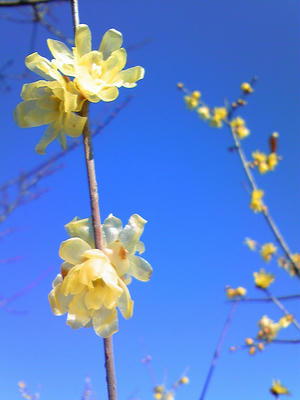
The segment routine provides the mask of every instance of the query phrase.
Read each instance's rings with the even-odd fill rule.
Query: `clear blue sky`
[[[189,366],[190,384],[178,391],[177,400],[197,399],[229,308],[225,301],[224,288],[226,284],[247,286],[250,295],[259,295],[253,287],[252,272],[265,266],[257,254],[250,253],[242,243],[246,235],[265,243],[273,239],[262,218],[249,210],[249,197],[243,186],[245,180],[237,155],[226,150],[233,143],[227,131],[212,130],[186,109],[175,84],[182,80],[190,89],[199,89],[208,105],[221,106],[224,98],[235,99],[241,83],[255,75],[260,77],[255,92],[243,113],[252,134],[244,143],[247,154],[256,149],[268,151],[267,140],[272,131],[280,133],[280,152],[284,159],[274,173],[258,178],[272,213],[293,252],[300,252],[299,230],[300,214],[299,202],[300,104],[299,2],[295,0],[209,0],[163,1],[113,0],[109,2],[94,0],[80,0],[81,22],[90,25],[95,49],[106,30],[113,27],[123,32],[125,47],[151,38],[150,43],[129,53],[129,66],[142,65],[146,70],[145,78],[132,90],[123,89],[119,102],[128,94],[134,94],[134,99],[95,141],[96,165],[100,191],[101,211],[103,219],[111,212],[126,222],[131,214],[137,212],[149,221],[143,236],[146,247],[145,257],[153,266],[154,272],[150,283],[135,282],[130,286],[135,305],[133,318],[126,322],[120,317],[120,331],[114,337],[119,397],[124,400],[134,393],[144,400],[151,400],[151,380],[140,361],[148,352],[153,358],[153,368],[160,384],[166,371],[169,385]],[[19,255],[24,258],[17,263],[1,266],[0,293],[9,296],[24,287],[50,266],[57,268],[29,293],[14,303],[14,308],[28,311],[27,315],[13,315],[1,309],[1,351],[0,400],[16,400],[20,398],[16,386],[18,380],[25,380],[33,391],[40,383],[42,400],[65,400],[78,399],[83,388],[85,375],[90,375],[98,400],[105,398],[102,341],[90,330],[73,331],[65,323],[65,317],[56,317],[51,314],[47,296],[61,262],[58,256],[59,243],[67,238],[63,225],[76,216],[89,217],[89,204],[82,150],[79,148],[64,159],[64,168],[40,184],[49,190],[37,201],[20,208],[1,226],[1,231],[13,226],[22,229],[0,241],[1,259]],[[255,400],[271,398],[268,389],[273,378],[281,379],[292,391],[294,399],[300,398],[300,348],[272,346],[261,354],[250,358],[245,351],[231,354],[227,350],[231,344],[241,344],[246,336],[255,336],[257,320],[265,313],[274,319],[282,316],[274,306],[242,305],[238,308],[226,341],[206,400]],[[0,158],[1,183],[46,159],[34,153],[34,147],[45,127],[23,130],[15,125],[12,116],[23,82],[11,81],[12,91],[1,95],[1,135]],[[9,73],[21,73],[28,51],[32,26],[1,19],[0,32],[1,63],[13,57],[15,63]],[[299,292],[299,282],[291,279],[273,263],[266,267],[278,275],[272,291],[278,295]],[[69,5],[52,6],[53,23],[68,36],[73,35]],[[47,37],[57,38],[39,26],[36,50],[43,56],[50,57],[46,44]],[[115,104],[98,104],[92,106],[92,114],[111,111]],[[19,11],[0,9],[0,13],[23,18]],[[292,326],[283,337],[297,337],[298,333]],[[48,149],[49,156],[60,149],[55,141]],[[297,310],[298,304],[288,303],[292,312]]]

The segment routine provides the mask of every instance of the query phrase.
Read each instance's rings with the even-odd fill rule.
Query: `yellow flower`
[[[254,160],[254,164],[257,166],[260,173],[263,174],[269,171],[269,166],[267,162],[267,155],[264,153],[257,150],[258,151],[253,152],[252,155],[252,156]]]
[[[258,325],[260,329],[258,336],[261,339],[263,339],[269,342],[270,342],[277,336],[278,332],[282,327],[279,323],[276,323],[268,317],[264,316],[259,320]]]
[[[152,273],[152,266],[143,258],[134,254],[137,252],[141,255],[145,250],[144,242],[139,241],[144,229],[144,226],[147,221],[137,214],[133,214],[129,219],[128,223],[123,229],[121,220],[110,214],[105,220],[102,226],[102,232],[104,240],[104,246],[103,251],[109,259],[120,277],[124,280],[126,284],[129,284],[132,276],[141,281],[148,281]],[[94,238],[91,218],[81,219],[75,217],[71,222],[65,225],[65,227],[70,237],[78,237],[86,241],[92,247],[94,247]]]
[[[232,288],[228,286],[226,288],[226,295],[229,299],[233,299],[233,298],[245,296],[247,291],[246,289],[242,287],[238,287],[235,289]]]
[[[254,210],[254,212],[259,212],[263,211],[264,207],[262,200],[264,193],[262,190],[253,190],[251,198],[250,208]]]
[[[182,376],[184,377],[180,378],[179,383],[182,384],[188,384],[189,382],[189,378],[186,376]]]
[[[37,53],[33,53],[26,58],[25,63],[30,70],[38,74],[47,80],[42,80],[32,83],[23,85],[21,96],[24,101],[18,104],[14,112],[14,117],[17,125],[23,128],[40,126],[50,124],[35,149],[39,154],[44,154],[47,146],[57,137],[62,147],[66,149],[66,135],[73,137],[78,137],[82,132],[87,119],[75,113],[80,110],[84,99],[76,90],[73,83],[61,75],[54,65]]]
[[[253,89],[249,83],[245,82],[243,84],[242,82],[240,89],[241,87],[241,89],[244,93],[249,94],[253,92]]]
[[[145,220],[135,213],[130,219],[128,224],[122,229],[122,224],[120,220],[111,215],[105,220],[102,226],[105,247],[101,250],[94,249],[94,240],[91,219],[80,220],[76,218],[65,226],[72,239],[62,242],[59,253],[60,257],[65,261],[61,267],[61,271],[53,283],[53,289],[48,296],[52,310],[55,315],[61,315],[68,312],[67,323],[74,329],[93,326],[96,333],[104,338],[110,336],[118,330],[117,306],[124,318],[131,318],[133,309],[133,303],[126,285],[130,283],[131,276],[143,281],[150,280],[152,269],[149,263],[141,257],[135,255],[136,250],[140,253],[144,251],[144,245],[139,239],[143,231]]]
[[[244,126],[240,126],[242,127],[237,127],[236,130],[237,136],[238,134],[239,139],[242,139],[246,137],[250,134],[250,130]]]
[[[92,51],[91,46],[91,32],[87,25],[82,24],[77,27],[75,35],[75,46],[72,51],[63,43],[56,40],[48,39],[48,46],[54,58],[53,63],[66,75],[75,77],[74,82],[77,87],[86,99],[92,102],[105,101],[113,101],[118,97],[119,93],[118,88],[122,87],[131,88],[136,87],[136,82],[144,77],[144,69],[140,66],[135,67],[123,70],[127,60],[127,54],[125,49],[121,47],[123,39],[121,33],[113,29],[108,30],[103,37],[98,50]]]
[[[193,110],[198,106],[199,102],[197,98],[195,98],[191,95],[186,95],[185,97],[184,95],[184,100],[188,109]]]
[[[276,253],[277,249],[273,243],[265,243],[261,248],[261,249],[260,253],[264,261],[268,262],[271,260],[272,256],[272,255]]]
[[[210,118],[210,109],[206,106],[202,106],[197,109],[197,111],[198,115],[201,119],[206,120]]]
[[[267,160],[268,166],[270,170],[274,170],[276,166],[278,163],[278,157],[276,153],[270,153]]]
[[[248,247],[250,250],[254,251],[256,250],[257,242],[254,240],[249,238],[245,238],[245,243]]]
[[[249,135],[250,133],[249,129],[247,128],[246,128],[244,119],[240,117],[237,117],[231,121],[230,124],[232,131],[236,134],[237,134],[240,139],[242,139]]]
[[[154,398],[157,400],[161,400],[163,396],[162,393],[157,392],[155,393],[154,394]]]
[[[273,274],[269,273],[268,273],[263,269],[261,269],[260,272],[254,272],[254,275],[255,285],[259,288],[265,289],[269,287],[271,283],[273,283],[275,278]]]
[[[212,118],[211,116],[210,122],[210,126],[213,127],[221,128],[223,126],[223,122],[227,116],[228,113],[226,108],[224,107],[220,107],[218,108],[214,108]]]
[[[201,96],[201,93],[198,91],[193,91],[191,95],[193,98],[199,100]]]
[[[270,392],[276,396],[281,395],[289,395],[290,393],[288,389],[282,385],[280,381],[278,380],[273,380],[272,385],[271,389],[270,387]]]
[[[249,353],[250,355],[254,355],[256,351],[256,347],[255,346],[251,346],[249,349]]]
[[[279,323],[280,327],[285,328],[286,328],[293,322],[294,318],[292,314],[288,314],[286,315],[280,319],[278,323]]]

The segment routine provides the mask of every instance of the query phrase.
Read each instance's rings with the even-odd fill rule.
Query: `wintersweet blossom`
[[[204,120],[208,120],[210,117],[210,109],[206,106],[202,106],[198,108],[197,111],[199,117]]]
[[[194,110],[199,104],[199,99],[194,97],[191,95],[187,95],[183,97],[186,105],[189,110]]]
[[[223,122],[227,116],[228,114],[228,112],[226,108],[224,107],[215,107],[213,111],[213,114],[209,122],[211,127],[221,128],[223,126]]]
[[[114,29],[110,29],[104,34],[98,50],[92,50],[91,43],[91,32],[87,25],[82,24],[77,27],[75,35],[75,46],[72,51],[63,43],[57,40],[47,39],[48,46],[54,58],[53,63],[60,69],[63,74],[74,77],[74,82],[76,86],[85,98],[92,102],[106,101],[107,102],[115,100],[118,96],[120,87],[132,88],[136,86],[136,82],[144,77],[144,68],[137,66],[123,70],[127,60],[127,54],[125,49],[121,47],[123,41],[122,34]]]
[[[232,299],[242,297],[246,295],[247,291],[244,287],[237,287],[236,289],[232,288],[229,286],[227,286],[226,289],[226,294],[227,298]]]
[[[289,395],[290,393],[287,387],[283,386],[279,380],[273,380],[272,385],[270,389],[270,392],[276,396],[277,399],[279,395]]]
[[[259,212],[263,211],[264,207],[262,200],[263,194],[264,196],[264,191],[254,189],[251,196],[250,208],[254,210],[254,212]]]
[[[265,315],[258,321],[259,331],[257,336],[260,339],[270,342],[276,337],[280,329],[285,328],[286,328],[291,324],[293,320],[293,316],[290,314],[288,314],[283,317],[277,322],[275,322]]]
[[[277,165],[278,163],[279,158],[278,157],[276,153],[274,152],[268,155],[267,161],[269,169],[273,171]]]
[[[122,222],[111,214],[104,222],[102,228],[104,239],[104,248],[100,250],[94,248],[94,239],[91,219],[80,220],[76,218],[65,226],[71,238],[63,242],[60,248],[60,257],[65,261],[61,267],[61,271],[53,283],[53,289],[48,296],[52,310],[55,315],[61,315],[68,312],[67,323],[74,329],[93,326],[96,333],[104,338],[110,336],[118,330],[117,306],[124,318],[131,318],[133,310],[133,304],[126,284],[130,284],[131,276],[143,281],[150,280],[152,269],[148,262],[135,254],[135,251],[144,252],[144,244],[139,240],[144,228],[145,220],[135,213],[130,219],[128,224],[122,229]]]
[[[245,238],[245,242],[244,242],[251,251],[255,251],[256,250],[257,242],[254,240],[247,237]]]
[[[240,87],[242,91],[246,94],[249,94],[253,92],[253,88],[252,87],[249,83],[245,82],[244,81],[241,85],[241,87]]]
[[[82,132],[86,121],[86,117],[79,116],[76,112],[80,110],[84,99],[76,90],[72,81],[61,75],[53,63],[36,53],[34,53],[26,57],[25,63],[28,68],[42,77],[46,79],[23,85],[21,96],[24,101],[18,104],[14,112],[14,117],[17,125],[23,128],[40,126],[50,124],[35,149],[39,154],[44,154],[47,147],[56,137],[63,148],[66,148],[66,135],[73,137],[78,137]]]
[[[264,153],[257,150],[251,154],[254,160],[254,165],[256,165],[260,173],[263,174],[269,171],[269,166],[267,162],[267,155]]]
[[[253,274],[256,287],[260,288],[265,289],[269,287],[271,283],[273,283],[275,278],[273,274],[269,273],[268,273],[263,269],[262,269],[258,272],[254,272]]]
[[[264,243],[266,244],[262,245],[260,252],[261,256],[265,262],[269,262],[274,254],[275,254],[277,250],[276,246],[272,243]]]
[[[242,139],[246,137],[250,134],[250,131],[246,126],[244,119],[240,117],[237,117],[230,122],[230,126],[232,130],[239,138],[240,139]]]
[[[104,244],[103,252],[105,253],[121,278],[129,285],[133,277],[141,281],[148,281],[152,273],[152,267],[145,259],[134,253],[142,254],[145,250],[144,242],[139,241],[144,229],[144,226],[147,221],[137,214],[133,214],[129,219],[128,223],[123,229],[121,220],[110,214],[105,220],[102,226],[102,232]],[[65,226],[67,231],[71,237],[78,237],[86,241],[92,247],[94,247],[94,238],[91,218],[80,219],[76,218]]]

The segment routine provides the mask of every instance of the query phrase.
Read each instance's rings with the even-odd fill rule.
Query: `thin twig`
[[[204,400],[208,388],[215,368],[219,357],[220,353],[225,337],[230,325],[231,321],[236,310],[237,305],[239,301],[240,300],[235,300],[227,317],[218,343],[210,366],[201,394],[199,400]]]
[[[240,299],[240,302],[250,303],[255,302],[273,302],[273,298],[268,297],[264,298],[250,298],[244,297]],[[295,295],[277,296],[277,300],[281,301],[285,301],[290,300],[300,299],[300,294],[295,294]]]
[[[86,101],[80,113],[81,116],[86,116],[87,120],[83,132],[83,139],[84,149],[87,171],[89,185],[90,199],[93,226],[96,248],[102,249],[103,243],[101,228],[101,223],[99,207],[99,200],[93,153],[91,138],[88,119],[88,102]],[[105,358],[106,378],[109,400],[117,400],[117,393],[115,372],[112,337],[104,338],[104,350]],[[71,0],[74,34],[79,23],[78,0]]]
[[[268,289],[262,289],[269,298],[271,298],[275,305],[286,315],[291,315],[291,314],[280,301],[276,297],[272,295]],[[300,325],[298,321],[294,318],[293,318],[292,322],[296,328],[300,331]]]
[[[26,6],[30,6],[40,4],[59,2],[65,2],[69,0],[12,0],[10,1],[0,1],[0,7],[9,7]]]
[[[267,207],[264,204],[262,212],[278,243],[281,247],[283,251],[294,267],[295,272],[299,277],[300,273],[295,264],[291,253],[284,239],[275,223],[270,214]],[[234,140],[235,146],[237,150],[245,172],[248,179],[252,187],[252,190],[258,190],[258,188],[249,166],[237,135],[234,130],[230,128],[229,122],[227,125],[232,134]]]

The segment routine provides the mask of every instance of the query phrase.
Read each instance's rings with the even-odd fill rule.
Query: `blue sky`
[[[161,383],[166,372],[169,385],[189,366],[190,385],[178,390],[177,399],[198,399],[211,358],[229,309],[224,296],[224,285],[242,285],[248,288],[250,296],[259,295],[253,286],[252,272],[265,266],[257,254],[250,252],[242,243],[247,235],[263,243],[274,240],[262,217],[249,210],[249,197],[243,185],[246,181],[237,156],[226,151],[233,141],[226,130],[212,130],[185,108],[181,93],[176,88],[176,82],[182,81],[191,89],[199,89],[210,106],[221,106],[225,97],[232,101],[238,96],[240,84],[255,75],[259,77],[256,90],[242,114],[252,133],[243,143],[248,155],[254,150],[268,151],[267,142],[270,133],[278,130],[280,137],[279,152],[284,159],[274,173],[257,177],[258,184],[263,188],[270,211],[293,252],[299,252],[300,192],[299,178],[300,114],[299,2],[295,0],[163,1],[113,0],[109,2],[90,0],[80,2],[80,20],[91,27],[95,49],[106,30],[113,27],[123,33],[125,47],[151,38],[149,43],[129,53],[128,66],[141,65],[145,67],[145,77],[134,90],[123,89],[117,104],[133,93],[134,99],[94,141],[102,219],[112,212],[126,223],[130,215],[136,212],[148,220],[143,237],[146,247],[145,258],[152,264],[154,272],[150,283],[134,282],[130,288],[135,304],[133,319],[126,321],[119,318],[120,330],[114,337],[119,397],[125,399],[134,394],[145,400],[152,398],[150,377],[140,360],[147,354],[152,354],[157,383]],[[1,227],[1,231],[14,226],[20,230],[1,240],[1,259],[19,255],[23,257],[18,263],[0,266],[2,274],[0,293],[9,296],[27,285],[51,265],[55,269],[31,291],[13,304],[15,309],[29,311],[24,315],[13,315],[1,309],[2,327],[0,334],[2,371],[0,378],[0,400],[16,400],[20,398],[15,384],[24,379],[32,390],[41,385],[41,400],[78,399],[83,388],[85,375],[90,375],[98,399],[105,397],[102,341],[90,330],[72,331],[65,323],[65,318],[52,316],[47,298],[51,283],[61,263],[58,254],[59,243],[67,238],[64,225],[75,216],[88,217],[90,212],[82,149],[79,148],[64,158],[64,168],[42,182],[40,187],[48,189],[39,200],[20,207]],[[267,399],[272,378],[278,378],[289,387],[295,399],[300,397],[299,370],[299,349],[294,346],[271,346],[261,354],[249,358],[246,352],[228,353],[229,345],[243,343],[245,337],[256,335],[256,321],[265,313],[275,320],[282,315],[273,305],[239,305],[231,326],[206,400],[240,400]],[[1,96],[1,124],[0,169],[2,183],[46,159],[34,153],[34,148],[45,127],[22,130],[16,126],[12,117],[13,109],[20,100],[21,81],[11,81],[12,90]],[[10,73],[22,72],[29,45],[32,26],[1,19],[0,34],[1,63],[11,58],[15,61]],[[290,278],[273,262],[266,267],[278,277],[272,288],[274,294],[298,293],[299,282]],[[53,22],[67,37],[73,35],[69,5],[52,6],[52,13],[57,19]],[[47,37],[57,38],[39,26],[35,50],[45,57],[50,57],[46,44]],[[97,104],[92,106],[92,117],[113,111],[115,104]],[[25,18],[19,11],[0,9],[0,14]],[[60,149],[56,142],[48,147],[47,157]],[[297,330],[291,327],[282,337],[297,337]],[[296,312],[298,304],[288,303],[291,312]],[[31,74],[29,81],[39,79]]]

